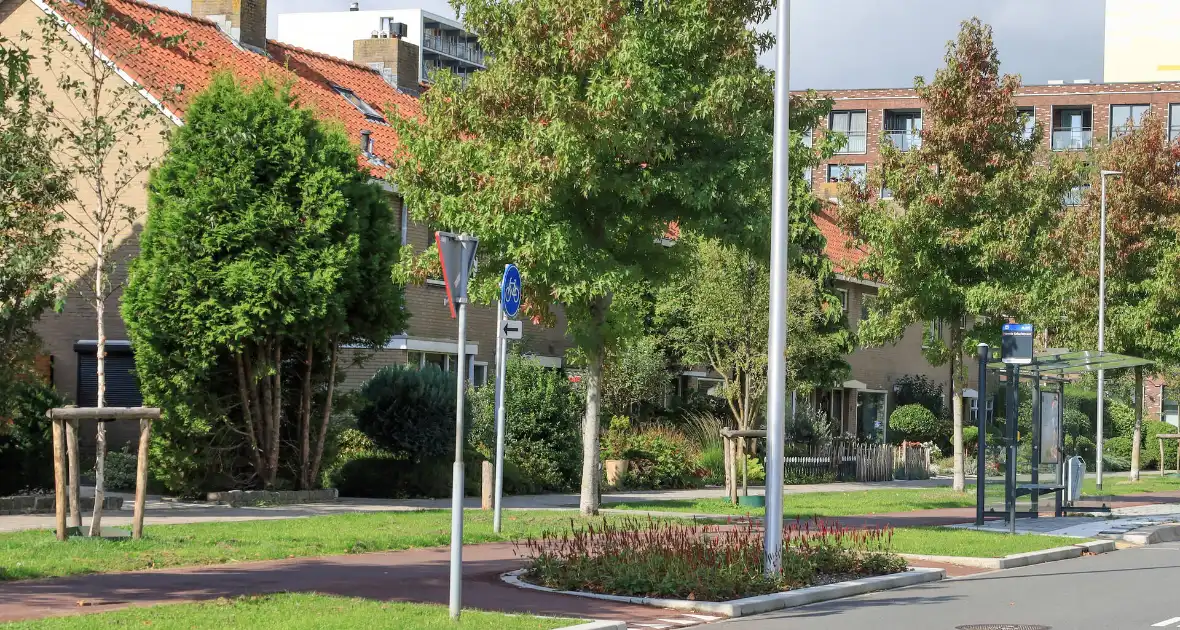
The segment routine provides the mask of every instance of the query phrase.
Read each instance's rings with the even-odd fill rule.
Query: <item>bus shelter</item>
[[[1039,514],[1039,497],[1054,495],[1054,516],[1062,516],[1068,503],[1065,449],[1065,433],[1063,425],[1064,385],[1086,374],[1119,369],[1135,369],[1136,393],[1134,402],[1136,426],[1142,426],[1143,404],[1143,368],[1153,362],[1142,358],[1101,351],[1050,350],[1032,353],[1019,362],[1007,360],[995,361],[988,344],[979,344],[979,398],[981,411],[985,405],[988,374],[1002,373],[1006,384],[1004,436],[1000,439],[1005,456],[1003,488],[1005,516],[1010,531],[1015,532],[1017,514],[1016,505],[1020,497],[1029,497],[1030,507],[1027,515],[1034,518]],[[1031,479],[1027,482],[1017,481],[1017,460],[1020,435],[1017,420],[1020,404],[1019,385],[1022,381],[1031,384],[1032,400]],[[986,462],[988,413],[977,413],[978,433],[977,505],[976,525],[983,525],[986,499]],[[1053,465],[1053,479],[1041,479],[1041,465]],[[1103,411],[1099,409],[1097,423],[1100,431]]]

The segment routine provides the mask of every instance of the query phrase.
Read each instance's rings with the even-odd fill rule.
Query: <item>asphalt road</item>
[[[1012,624],[1011,630],[1027,627],[1057,630],[1129,630],[1159,628],[1180,628],[1180,543],[1170,543],[950,580],[713,624],[705,627],[715,630],[951,630],[980,624],[982,630]]]

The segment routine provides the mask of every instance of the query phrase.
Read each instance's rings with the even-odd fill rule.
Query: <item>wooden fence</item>
[[[929,450],[919,446],[897,446],[877,444],[861,444],[844,440],[837,440],[828,444],[808,447],[789,446],[785,460],[785,478],[788,483],[820,482],[829,480],[866,482],[885,481],[896,479],[929,479]]]

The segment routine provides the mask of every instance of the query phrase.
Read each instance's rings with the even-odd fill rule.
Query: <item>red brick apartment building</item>
[[[1180,82],[1114,83],[1054,82],[1047,85],[1022,86],[1015,99],[1019,109],[1030,114],[1025,132],[1029,137],[1036,132],[1036,123],[1040,124],[1040,140],[1049,151],[1079,151],[1120,136],[1140,124],[1149,109],[1164,113],[1169,140],[1180,138]],[[881,143],[890,142],[903,151],[919,146],[924,104],[912,88],[885,88],[874,89],[823,90],[819,93],[834,100],[831,114],[813,134],[834,130],[847,136],[846,146],[827,163],[810,173],[812,187],[823,199],[835,196],[834,183],[844,178],[862,177],[878,159]],[[1148,414],[1180,427],[1180,397],[1160,382],[1150,381],[1146,398]],[[1069,198],[1079,204],[1083,196],[1079,192]],[[828,240],[841,237],[837,231],[833,231]]]

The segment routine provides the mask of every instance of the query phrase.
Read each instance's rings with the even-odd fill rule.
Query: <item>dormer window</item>
[[[383,115],[349,89],[335,84],[330,84],[333,90],[351,104],[359,111],[364,114],[367,119],[377,122],[383,123],[387,122]]]

